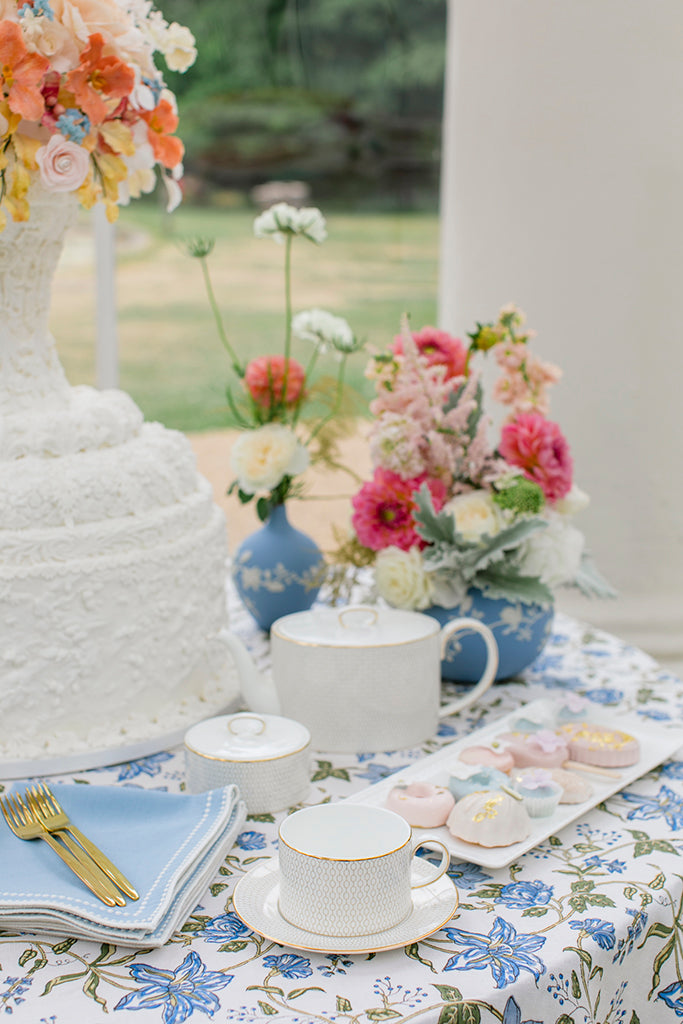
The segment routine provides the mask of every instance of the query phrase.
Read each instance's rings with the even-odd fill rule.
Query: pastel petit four
[[[589,701],[580,695],[570,691],[558,700],[557,717],[557,721],[559,724],[576,721],[584,720],[586,716],[586,711],[589,706]]]
[[[446,824],[453,836],[466,842],[490,848],[509,845],[524,840],[531,832],[531,821],[523,802],[519,797],[511,793],[500,791],[473,792],[457,801],[450,814]]]
[[[580,803],[589,798],[593,792],[593,788],[590,782],[574,772],[559,768],[551,770],[551,775],[554,781],[558,783],[562,788],[562,792],[560,799],[560,804],[573,804]]]
[[[556,711],[554,703],[548,700],[539,700],[531,706],[521,709],[520,717],[512,720],[512,728],[514,732],[529,733],[554,727],[556,719]]]
[[[560,784],[554,781],[550,772],[546,769],[533,767],[524,769],[512,775],[512,785],[523,799],[527,812],[531,818],[547,817],[553,813],[557,807],[562,794],[562,788]]]
[[[497,747],[482,745],[474,745],[464,748],[459,754],[459,760],[467,764],[494,767],[503,772],[509,772],[514,765],[514,760],[510,752],[501,747]]]
[[[562,765],[569,758],[569,748],[566,740],[551,730],[544,729],[537,732],[528,734],[516,733],[509,733],[499,738],[505,742],[506,750],[512,755],[515,767],[526,767],[531,766],[551,769]]]
[[[608,768],[626,767],[636,763],[640,756],[640,745],[636,738],[623,731],[585,722],[578,723],[568,723],[562,727],[562,732],[567,738],[569,749],[569,757],[576,762]]]
[[[424,782],[416,782],[409,784],[398,784],[390,790],[385,804],[386,808],[399,814],[412,826],[425,828],[436,827],[444,825],[454,805],[455,800],[449,789]]]
[[[504,785],[510,784],[508,776],[495,767],[485,765],[469,767],[462,765],[453,767],[450,774],[448,784],[450,791],[456,800],[460,799],[472,792],[481,791],[498,790]]]

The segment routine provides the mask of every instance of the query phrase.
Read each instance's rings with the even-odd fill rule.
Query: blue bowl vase
[[[308,535],[292,526],[288,519],[285,504],[275,506],[264,525],[245,539],[236,550],[232,563],[232,577],[240,598],[261,629],[268,631],[275,620],[284,615],[309,609],[318,595],[324,570],[324,558],[318,546]]]
[[[495,680],[499,681],[516,676],[533,662],[543,649],[550,634],[554,615],[554,607],[488,598],[475,588],[471,588],[461,603],[453,608],[432,605],[424,611],[435,618],[442,626],[454,619],[467,617],[479,620],[491,629],[499,649],[499,665]],[[482,639],[473,633],[462,632],[449,639],[445,657],[441,664],[442,677],[448,680],[475,684],[482,676],[486,660],[486,651]]]

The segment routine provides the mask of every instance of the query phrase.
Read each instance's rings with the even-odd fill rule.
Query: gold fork
[[[128,896],[133,900],[139,899],[139,895],[130,882],[96,845],[73,824],[53,794],[46,785],[41,783],[36,786],[30,787],[27,794],[30,806],[41,824],[51,833],[70,833],[101,870]],[[67,836],[61,836],[67,841]]]
[[[78,858],[49,833],[34,816],[19,794],[0,796],[0,808],[10,829],[18,838],[26,840],[41,839],[47,842],[54,851],[81,880],[101,901],[110,906],[125,905],[125,901],[120,897],[116,898],[110,892],[94,875],[85,861]]]

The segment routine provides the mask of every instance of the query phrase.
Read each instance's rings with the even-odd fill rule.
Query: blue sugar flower
[[[57,120],[57,127],[60,133],[71,141],[80,145],[89,133],[90,129],[90,121],[86,114],[75,108],[68,108]]]
[[[311,976],[313,972],[310,966],[310,960],[291,954],[285,954],[278,956],[268,956],[264,958],[263,963],[269,970],[275,970],[282,976],[289,979],[296,978],[305,978]]]
[[[24,16],[27,12],[31,12],[35,16],[43,15],[50,21],[54,21],[54,13],[51,8],[48,0],[33,0],[33,3],[24,3],[19,12],[20,16]]]
[[[615,931],[614,924],[610,922],[595,918],[590,919],[571,921],[569,925],[571,929],[579,931],[585,931],[597,943],[599,947],[606,950],[614,947],[615,943]]]
[[[126,995],[116,1004],[115,1009],[148,1010],[154,1008],[163,1007],[162,1017],[164,1024],[182,1024],[196,1009],[211,1017],[221,1006],[215,991],[224,987],[233,979],[233,975],[207,970],[197,953],[191,951],[175,971],[162,969],[146,964],[135,964],[129,970],[134,980],[142,983],[142,987]]]
[[[547,905],[553,894],[553,889],[542,882],[537,881],[517,881],[504,886],[493,902],[505,904],[509,908],[527,909],[533,907]]]
[[[264,834],[256,831],[246,831],[237,835],[236,843],[242,850],[259,850],[266,848],[266,838]]]
[[[234,912],[230,912],[213,918],[201,931],[196,934],[210,942],[226,942],[246,934],[250,934],[250,930],[246,926]]]
[[[672,830],[677,831],[683,827],[683,799],[666,786],[662,786],[654,798],[625,791],[620,794],[625,801],[638,805],[627,815],[628,820],[650,819],[663,817]]]
[[[546,937],[523,934],[518,935],[513,926],[501,918],[497,917],[488,935],[466,932],[456,928],[448,928],[444,930],[451,941],[464,947],[448,960],[444,970],[465,969],[484,970],[489,966],[498,989],[517,980],[522,969],[531,972],[537,981],[545,971],[545,965],[536,954],[546,941]]]
[[[483,871],[479,865],[466,862],[464,863],[452,863],[447,873],[459,888],[470,890],[474,889],[492,878],[492,876]]]

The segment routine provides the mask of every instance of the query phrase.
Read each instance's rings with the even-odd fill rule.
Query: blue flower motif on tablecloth
[[[510,996],[507,1001],[504,1010],[501,1024],[542,1024],[544,1023],[536,1020],[530,1020],[522,1021],[521,1015],[521,1011],[514,997]]]
[[[464,947],[448,960],[444,970],[483,970],[490,967],[497,989],[517,981],[521,970],[527,970],[538,980],[545,971],[545,965],[536,953],[546,942],[546,937],[527,934],[518,934],[512,925],[497,916],[488,935],[449,928],[444,929],[449,940]]]
[[[667,786],[661,786],[657,795],[653,797],[625,791],[620,794],[623,800],[638,805],[626,815],[628,820],[645,820],[663,817],[671,829],[675,831],[683,828],[683,799]]]
[[[451,864],[447,872],[448,875],[459,888],[470,890],[475,889],[480,885],[491,879],[493,876],[483,871],[479,865],[466,862],[462,863],[456,863]]]
[[[615,928],[613,923],[596,918],[589,918],[589,919],[570,921],[569,927],[574,930],[580,931],[584,931],[597,943],[599,947],[606,950],[614,948],[615,942]]]
[[[123,764],[119,765],[118,781],[134,778],[140,775],[146,775],[150,777],[158,775],[161,771],[161,765],[171,759],[173,755],[167,752],[161,752],[156,754]]]
[[[452,726],[444,722],[441,722],[438,727],[436,736],[441,737],[445,737],[452,736],[456,735],[456,729]]]
[[[632,917],[633,921],[629,926],[625,937],[619,940],[613,960],[614,963],[622,963],[626,956],[631,952],[636,941],[644,930],[647,923],[648,917],[647,913],[641,910],[627,909],[626,913]]]
[[[266,956],[263,961],[264,966],[270,971],[274,971],[286,978],[290,979],[310,977],[313,973],[309,959],[303,958],[290,953],[278,956]]]
[[[657,998],[663,1000],[669,1007],[675,1011],[676,1016],[683,1017],[683,983],[676,981],[658,993]]]
[[[372,763],[367,766],[366,771],[358,773],[357,778],[368,779],[371,785],[382,780],[405,766],[400,766],[390,767],[386,765],[382,765],[377,763]]]
[[[202,938],[209,942],[226,942],[246,934],[250,934],[250,930],[233,911],[216,917],[209,921],[202,930],[194,933],[198,937]]]
[[[553,889],[540,881],[518,881],[503,886],[499,895],[495,897],[494,902],[503,904],[511,909],[523,909],[547,905],[553,894]]]
[[[615,859],[611,861],[607,861],[602,857],[598,855],[594,855],[584,861],[584,868],[596,867],[605,870],[609,873],[623,873],[627,868],[626,862]]]
[[[533,663],[533,671],[534,675],[543,674],[562,667],[564,660],[564,656],[560,654],[541,653]],[[562,642],[568,638],[559,638],[552,637],[551,641],[553,644],[557,642]]]
[[[584,696],[592,702],[604,705],[611,705],[620,703],[624,698],[624,691],[612,688],[597,688],[585,692]]]
[[[673,779],[683,780],[683,761],[671,761],[664,764],[661,768],[661,775]]]
[[[357,753],[356,757],[359,764],[373,759],[376,753],[372,752],[366,752],[364,753]]]
[[[669,721],[673,718],[669,713],[659,709],[644,709],[638,711],[638,716],[654,721]]]
[[[264,849],[266,846],[266,838],[264,833],[253,831],[246,831],[239,834],[235,841],[237,846],[246,851]]]
[[[129,971],[136,982],[142,982],[142,987],[126,995],[116,1004],[115,1009],[142,1010],[163,1007],[162,1017],[164,1024],[182,1024],[196,1009],[211,1017],[220,1007],[220,1002],[214,991],[223,988],[232,981],[233,975],[208,970],[196,952],[190,952],[176,970],[158,968],[145,963],[134,964]]]
[[[337,954],[327,954],[325,958],[331,963],[318,966],[317,970],[327,977],[332,977],[338,974],[346,974],[346,968],[353,966],[353,961],[349,959],[345,959],[343,955]]]

